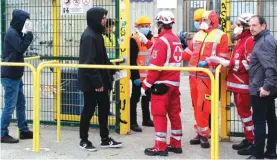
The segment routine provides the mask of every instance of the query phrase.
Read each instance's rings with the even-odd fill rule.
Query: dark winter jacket
[[[104,40],[102,34],[105,29],[101,24],[102,17],[107,14],[107,10],[100,8],[92,8],[87,11],[87,27],[81,36],[79,54],[79,64],[83,64],[106,65],[110,65],[112,64],[109,60],[107,56],[106,49],[104,45]],[[80,90],[85,91],[89,91],[104,87],[105,90],[111,90],[112,88],[111,81],[112,83],[112,76],[116,70],[98,69],[84,69],[78,69],[78,74]]]
[[[268,30],[265,30],[261,32],[261,33],[254,37],[255,43],[252,53],[250,61],[249,75],[250,81],[250,94],[253,95],[259,95],[259,91],[262,86],[266,91],[270,91],[270,95],[277,93],[277,45],[276,41],[273,36],[272,36]]]
[[[5,36],[4,41],[4,45],[2,55],[2,62],[24,62],[24,57],[23,55],[31,43],[33,39],[33,35],[31,32],[27,32],[27,34],[23,36],[22,31],[21,33],[24,24],[27,18],[29,18],[29,13],[26,12],[21,10],[15,9],[12,14],[12,21],[10,22],[10,26]],[[1,78],[6,78],[16,80],[20,79],[23,75],[24,69],[24,67],[18,67],[2,66],[1,69]]]

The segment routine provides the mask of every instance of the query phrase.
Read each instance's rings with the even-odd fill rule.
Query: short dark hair
[[[251,17],[251,19],[254,18],[258,18],[259,22],[260,25],[267,24],[265,18],[263,16],[257,15],[255,15]]]
[[[109,18],[108,18],[106,22],[106,27],[110,27],[115,25],[115,21],[113,19]]]

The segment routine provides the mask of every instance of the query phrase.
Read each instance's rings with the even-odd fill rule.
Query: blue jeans
[[[4,89],[4,106],[1,119],[1,137],[2,137],[9,133],[8,128],[12,118],[12,115],[16,107],[16,115],[18,122],[18,127],[20,131],[20,132],[24,132],[29,131],[26,120],[25,107],[26,109],[25,97],[23,91],[23,83],[21,79],[19,80],[13,80],[5,78],[1,78],[1,82]]]

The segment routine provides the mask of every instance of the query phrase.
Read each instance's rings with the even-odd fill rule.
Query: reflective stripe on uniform
[[[249,89],[249,85],[240,84],[229,82],[227,82],[227,86],[229,87],[241,89]]]
[[[142,82],[149,88],[151,88],[152,84],[148,83],[146,79]]]
[[[147,77],[147,74],[145,73],[140,73],[140,75],[139,73],[140,77]]]
[[[232,73],[233,76],[242,83],[246,83],[234,73]]]
[[[182,130],[171,130],[171,133],[174,134],[182,134]]]
[[[180,84],[180,82],[172,81],[166,80],[162,80],[160,81],[156,81],[155,84],[166,83],[164,84],[169,84],[173,86],[179,86]]]
[[[187,47],[184,51],[190,55],[192,55],[194,53]]]
[[[246,118],[241,118],[242,122],[245,123],[252,121],[252,116],[250,116]]]
[[[249,70],[249,65],[246,60],[243,60],[242,63],[245,69],[248,70]]]
[[[180,141],[182,137],[183,136],[170,136],[173,138],[178,141]]]
[[[239,68],[239,60],[235,60],[235,62],[233,70],[237,72]]]
[[[254,129],[254,125],[250,125],[252,126],[245,126],[245,129],[248,131],[253,131]]]
[[[148,51],[146,52],[139,52],[138,55],[149,55],[150,57],[150,52]]]
[[[166,138],[164,138],[156,136],[155,140],[157,141],[166,142]]]
[[[203,132],[210,130],[209,129],[208,125],[207,127],[198,127],[200,126],[197,127],[198,131]]]
[[[165,132],[156,132],[156,136],[162,137],[166,137],[167,133]]]
[[[171,49],[170,45],[168,41],[165,37],[164,38],[163,36],[159,38],[167,45],[167,56],[164,66],[168,66],[169,60],[171,56]]]
[[[212,56],[216,56],[216,49],[218,42],[218,38],[219,40],[221,30],[218,29],[216,33],[215,41],[214,41],[212,49]]]

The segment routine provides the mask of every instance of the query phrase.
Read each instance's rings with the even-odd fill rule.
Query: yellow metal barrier
[[[38,139],[39,132],[35,126],[40,125],[35,123],[39,122],[38,115],[34,113],[40,113],[40,111],[35,109],[39,109],[40,108],[35,105],[38,104],[37,101],[40,97],[37,97],[38,93],[37,95],[36,92],[33,93],[35,93],[33,97],[33,113],[34,111],[33,118],[33,132],[36,133],[38,133],[36,136],[34,133],[33,141],[33,150],[35,151],[36,143],[35,139]],[[37,91],[36,88],[38,88],[37,84],[37,74],[36,70],[33,65],[26,63],[18,63],[4,62],[0,62],[0,66],[19,66],[26,67],[30,69],[33,75],[33,79],[34,85],[33,84],[34,91]]]
[[[59,68],[63,67],[68,68],[87,68],[104,69],[102,68],[109,69],[123,69],[130,70],[128,69],[135,70],[143,69],[148,70],[165,70],[186,71],[199,71],[204,72],[210,77],[211,81],[211,89],[212,87],[211,95],[212,113],[211,118],[212,116],[212,122],[211,126],[212,126],[211,140],[212,144],[211,149],[211,158],[214,159],[218,158],[218,152],[216,149],[218,150],[218,140],[217,143],[218,137],[218,130],[215,125],[219,123],[217,118],[218,114],[218,108],[214,106],[215,104],[215,80],[214,76],[209,70],[204,68],[190,67],[150,67],[130,66],[126,66],[104,65],[91,65],[69,64],[59,64],[41,63],[37,68],[36,82],[37,82],[36,86],[40,86],[40,74],[43,69],[47,67]],[[36,129],[34,134],[36,135],[34,140],[36,145],[34,150],[37,152],[40,150],[40,139],[39,134],[40,130],[39,126],[40,120],[39,109],[40,111],[40,87],[36,87],[35,90],[37,100],[35,106],[37,107],[34,114],[37,116],[35,126],[36,124]],[[60,120],[60,110],[57,110],[58,123],[60,123],[59,118]],[[57,135],[60,134],[60,127],[58,127],[57,130]],[[130,122],[128,115],[126,121]],[[58,102],[61,99],[57,99]]]
[[[110,62],[115,63],[119,63],[124,62],[124,58],[118,58],[120,59],[116,59],[110,60]]]
[[[212,146],[214,146],[214,159],[218,159],[219,157],[219,117],[219,92],[220,90],[215,88],[218,88],[220,83],[220,72],[222,67],[220,64],[216,69],[215,78],[214,93],[215,91],[214,102],[214,109],[212,113],[212,119],[212,123],[214,123],[214,128],[212,128],[212,132],[214,129],[214,133],[216,136],[214,138]],[[215,119],[213,119],[214,116]]]
[[[40,59],[40,56],[32,56],[34,57],[30,57],[24,58],[24,61],[36,60]]]

